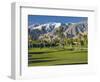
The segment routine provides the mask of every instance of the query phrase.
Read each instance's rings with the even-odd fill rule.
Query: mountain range
[[[52,22],[47,23],[43,24],[35,24],[28,26],[28,34],[32,36],[32,39],[36,40],[36,39],[40,38],[38,37],[44,34],[48,34],[47,33],[54,35],[52,36],[55,36],[55,33],[57,29],[62,28],[64,29],[62,30],[64,35],[66,36],[64,37],[70,38],[77,37],[78,33],[85,33],[83,32],[87,33],[88,31],[88,25],[87,21],[82,21],[84,22],[72,23],[66,23]]]

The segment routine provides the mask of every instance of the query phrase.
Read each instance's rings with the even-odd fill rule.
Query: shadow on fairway
[[[84,64],[88,64],[88,62],[84,62],[82,63],[70,63],[58,64],[53,64],[56,65],[77,65]]]
[[[48,51],[36,52],[28,52],[28,54],[44,54],[56,52],[67,51],[65,50],[69,51],[73,51],[73,49],[63,49],[61,50],[52,51]]]
[[[28,57],[28,60],[35,60],[42,59],[51,58],[53,57],[46,57],[34,58]]]
[[[88,51],[75,51],[77,52],[73,52],[76,53],[84,53]]]
[[[57,59],[51,59],[43,60],[39,59],[41,60],[32,60],[28,61],[29,64],[33,63],[37,63],[46,62],[57,61]]]

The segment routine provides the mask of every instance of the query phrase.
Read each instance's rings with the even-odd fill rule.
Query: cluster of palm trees
[[[35,43],[31,36],[30,34],[28,37],[28,44],[29,48],[33,48],[34,46],[37,47],[41,48],[48,47],[52,48],[53,47],[57,47],[64,48],[68,47],[73,48],[78,48],[76,49],[80,48],[78,49],[82,48],[82,46],[86,47],[87,48],[88,39],[87,34],[86,32],[82,33],[77,33],[77,37],[70,38],[66,37],[66,36],[63,31],[64,30],[61,26],[59,29],[58,27],[54,33],[49,33],[40,35],[38,39],[37,41],[36,39]]]
[[[44,48],[46,45],[47,44],[49,44],[49,47],[54,47],[52,46],[59,42],[56,41],[60,41],[60,38],[57,36],[53,36],[52,34],[48,33],[47,34],[41,35],[38,40],[39,40],[40,43],[43,44]]]

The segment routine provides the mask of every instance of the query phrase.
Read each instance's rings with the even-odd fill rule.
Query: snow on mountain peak
[[[36,29],[41,30],[44,28],[47,30],[48,30],[59,27],[60,25],[61,27],[61,23],[57,23],[55,22],[53,23],[48,23],[37,25],[34,24],[29,26],[30,29],[32,30]]]

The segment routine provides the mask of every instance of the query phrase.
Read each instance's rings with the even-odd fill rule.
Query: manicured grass
[[[88,57],[87,50],[73,50],[69,48],[68,49],[66,48],[67,49],[57,48],[41,48],[43,49],[37,48],[31,48],[30,50],[29,48],[28,55],[28,65],[31,66],[44,66],[59,65],[64,65],[79,64],[87,64],[88,62]]]

